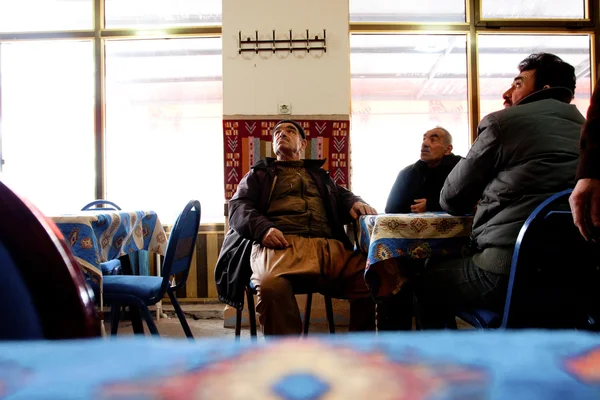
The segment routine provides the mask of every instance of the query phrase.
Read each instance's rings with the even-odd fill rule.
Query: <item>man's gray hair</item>
[[[443,132],[445,136],[444,141],[446,145],[452,145],[453,141],[452,135],[451,135],[449,131],[444,128],[440,126],[437,126],[433,129],[435,130],[439,130]]]

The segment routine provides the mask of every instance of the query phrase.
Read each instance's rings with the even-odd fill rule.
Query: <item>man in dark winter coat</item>
[[[221,300],[239,308],[243,297],[243,289],[250,278],[259,295],[256,309],[265,335],[301,334],[302,328],[301,316],[294,295],[294,289],[301,287],[305,290],[333,292],[350,300],[350,330],[374,330],[375,307],[364,279],[366,257],[355,250],[344,229],[344,225],[361,216],[378,213],[360,198],[337,184],[322,167],[324,160],[302,160],[302,155],[307,143],[304,129],[296,121],[284,120],[276,125],[273,132],[273,147],[278,159],[268,158],[259,161],[241,181],[235,194],[229,202],[229,222],[231,229],[225,238],[215,273],[217,288]]]
[[[400,171],[389,195],[385,209],[385,213],[421,213],[427,211],[442,211],[439,201],[441,189],[447,176],[462,157],[452,154],[452,136],[447,130],[441,127],[437,127],[426,132],[423,136],[420,160]]]
[[[429,259],[417,283],[417,297],[421,310],[422,326],[426,328],[443,328],[453,308],[482,308],[503,312],[512,258],[517,237],[525,221],[534,209],[548,197],[574,185],[579,153],[579,137],[584,118],[574,105],[570,104],[575,92],[575,69],[554,54],[538,53],[529,56],[518,65],[520,72],[504,95],[505,109],[487,115],[478,125],[478,137],[465,158],[459,162],[446,179],[440,197],[440,203],[443,209],[454,215],[470,214],[477,203],[472,229],[474,254],[469,257],[454,259]]]

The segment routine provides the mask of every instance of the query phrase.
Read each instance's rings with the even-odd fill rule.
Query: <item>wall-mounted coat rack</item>
[[[291,53],[295,51],[304,51],[309,52],[313,50],[327,51],[326,44],[326,30],[323,28],[323,36],[321,39],[317,34],[313,39],[309,35],[309,31],[307,28],[306,33],[306,38],[298,38],[294,40],[292,30],[289,30],[289,39],[276,39],[276,34],[274,29],[272,32],[272,39],[259,39],[259,33],[255,30],[255,39],[247,37],[242,41],[242,32],[239,30],[238,49],[239,55],[243,52],[255,52],[257,55],[259,52],[270,51],[274,53],[280,51],[288,51]]]

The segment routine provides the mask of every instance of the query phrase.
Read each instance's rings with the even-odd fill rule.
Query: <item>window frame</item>
[[[95,183],[95,192],[96,198],[104,198],[106,191],[105,146],[105,136],[106,132],[105,121],[105,59],[104,48],[105,42],[109,40],[130,39],[140,40],[149,39],[176,38],[193,36],[198,37],[222,37],[222,25],[207,25],[188,27],[180,27],[137,29],[107,29],[105,25],[104,11],[105,7],[105,0],[90,0],[94,8],[93,15],[93,29],[68,31],[69,30],[59,30],[36,32],[0,32],[0,43],[18,41],[74,39],[83,39],[94,40],[94,65],[95,69],[94,80],[95,89],[94,112],[94,126],[95,170],[96,174]]]
[[[590,53],[592,92],[598,78],[598,58],[600,54],[600,41],[596,39],[600,33],[600,7],[595,0],[585,0],[585,18],[580,20],[540,19],[482,19],[482,0],[465,0],[466,23],[425,23],[419,24],[411,22],[384,23],[370,22],[350,22],[350,35],[357,34],[413,34],[417,33],[428,34],[438,33],[442,34],[463,33],[467,35],[467,85],[471,143],[477,138],[477,128],[480,118],[479,89],[479,60],[478,36],[484,34],[555,34],[590,35]]]

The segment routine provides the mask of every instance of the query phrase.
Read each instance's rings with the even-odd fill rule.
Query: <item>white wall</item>
[[[293,116],[330,115],[350,115],[349,18],[349,0],[223,0],[223,108],[224,118],[236,115],[261,116],[278,114],[278,103],[291,103]],[[318,34],[321,39],[325,28],[327,36],[327,52],[315,51],[307,52],[262,52],[258,54],[251,52],[238,54],[238,32],[242,31],[242,38],[249,36],[254,40],[256,29],[259,33],[259,39],[271,39],[273,28],[276,33],[276,39],[287,39],[291,28],[294,38],[304,38],[308,28],[311,38]]]

